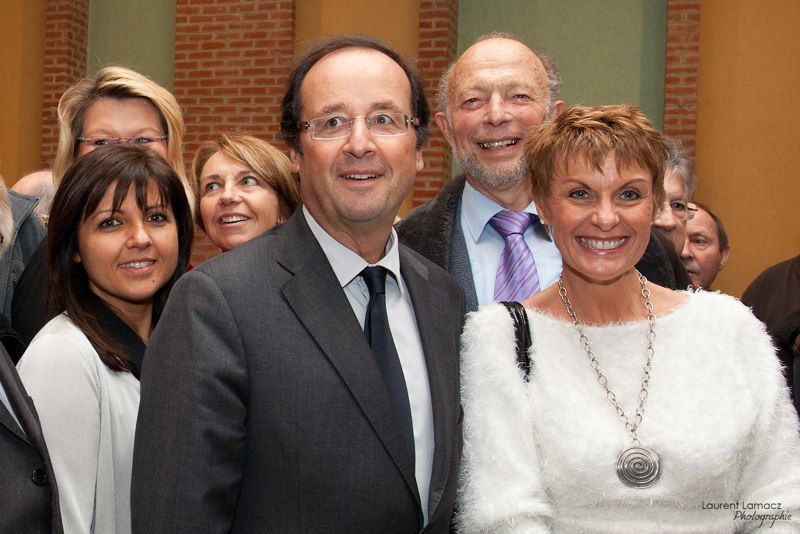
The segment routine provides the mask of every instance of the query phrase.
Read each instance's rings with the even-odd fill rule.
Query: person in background
[[[59,140],[52,171],[54,184],[57,188],[64,173],[76,160],[96,149],[118,144],[133,144],[147,147],[166,160],[180,178],[189,199],[193,198],[193,189],[186,175],[182,151],[184,124],[180,107],[171,93],[142,74],[126,68],[114,66],[101,69],[95,76],[85,78],[67,89],[58,103]],[[27,343],[57,313],[45,308],[47,248],[43,243],[34,253],[19,280],[12,303],[12,326]]]
[[[35,408],[20,380],[10,356],[11,350],[20,351],[25,347],[15,340],[12,349],[6,350],[9,333],[5,318],[0,316],[2,327],[0,350],[0,532],[51,533],[59,534],[63,532],[60,516],[57,485],[50,458]],[[11,236],[14,226],[4,187],[0,186],[0,256],[5,259],[12,246]]]
[[[800,286],[800,256],[796,256],[768,268],[756,277],[743,293],[742,302],[751,308],[754,315],[763,322],[777,347],[791,387],[796,409],[800,412],[800,358]]]
[[[12,299],[19,279],[26,265],[45,236],[45,225],[35,214],[37,199],[6,188],[5,183],[0,176],[0,229],[2,237],[2,254],[0,254],[0,311],[2,315],[0,330],[3,334],[9,331],[12,317]],[[19,354],[12,350],[12,359],[18,358]]]
[[[772,332],[782,323],[787,316],[800,308],[800,256],[796,256],[770,267],[765,270],[754,279],[744,292],[742,296],[742,302],[751,308],[756,317],[766,324],[768,330]]]
[[[686,235],[686,223],[691,217],[690,203],[696,183],[696,177],[693,160],[678,138],[665,138],[667,150],[666,163],[666,170],[664,180],[664,187],[666,195],[663,205],[659,206],[652,225],[671,243],[674,250],[678,255],[682,252]]]
[[[19,179],[11,188],[13,190],[17,192],[37,199],[38,203],[35,208],[36,213],[46,227],[49,213],[55,193],[55,185],[53,181],[53,175],[51,170],[41,170],[26,175]]]
[[[777,503],[787,520],[775,521],[777,531],[796,532],[800,503],[800,435],[777,357],[762,324],[735,298],[712,292],[673,291],[649,282],[635,267],[647,245],[655,209],[662,204],[665,149],[662,136],[638,109],[631,106],[574,107],[532,131],[525,150],[539,216],[549,225],[565,264],[556,284],[525,301],[531,345],[522,358],[529,358],[529,375],[519,366],[513,321],[505,307],[497,303],[469,316],[462,340],[462,389],[464,444],[458,525],[462,532],[526,532],[660,534],[665,531],[706,533],[768,531],[770,523],[701,503]]]
[[[666,197],[663,203],[657,210],[653,225],[654,233],[666,251],[667,255],[676,283],[676,288],[684,289],[690,286],[692,282],[680,258],[686,238],[686,223],[694,214],[694,209],[690,203],[696,183],[696,177],[693,160],[678,138],[665,137],[667,150],[664,186],[666,193]]]
[[[247,241],[288,220],[299,203],[299,190],[297,181],[292,174],[290,161],[281,151],[268,143],[252,136],[219,134],[212,139],[202,144],[196,153],[192,164],[196,221],[213,243],[225,252]]]
[[[145,348],[174,282],[183,272],[190,253],[194,228],[190,206],[181,180],[159,155],[143,147],[117,146],[89,153],[67,170],[54,200],[48,237],[48,295],[59,314],[36,335],[18,365],[19,374],[38,411],[59,486],[61,515],[66,532],[131,532],[130,489],[134,435],[139,401],[139,382]]]
[[[402,242],[451,273],[464,290],[468,312],[495,301],[524,299],[554,283],[561,269],[561,257],[547,228],[540,223],[523,159],[523,147],[530,127],[550,121],[559,116],[564,104],[558,97],[561,81],[555,64],[547,55],[533,52],[529,47],[507,34],[498,32],[481,36],[446,70],[439,84],[437,124],[449,143],[462,174],[448,181],[436,198],[411,212],[398,223],[397,230]],[[663,247],[654,237],[640,267],[654,282],[675,288],[675,281]]]
[[[709,290],[719,271],[723,269],[730,257],[731,251],[727,233],[721,219],[707,206],[696,201],[693,206],[696,210],[693,217],[687,221],[686,230],[687,235],[681,258],[688,273],[691,278],[693,286]]]

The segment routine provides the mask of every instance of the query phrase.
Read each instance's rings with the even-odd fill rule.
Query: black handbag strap
[[[511,316],[514,326],[516,342],[516,349],[517,363],[524,373],[524,381],[529,381],[530,370],[531,366],[530,357],[528,352],[532,344],[528,319],[524,306],[519,302],[501,302]]]

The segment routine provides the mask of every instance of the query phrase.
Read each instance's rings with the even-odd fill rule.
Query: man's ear
[[[291,162],[292,168],[292,173],[299,173],[299,163],[300,155],[298,151],[294,148],[289,148],[289,158]]]
[[[79,253],[79,252],[76,251],[73,255],[73,261],[76,263],[81,263],[81,257]]]
[[[554,104],[551,110],[551,120],[556,118],[563,112],[564,106],[565,105],[563,100],[557,100]]]
[[[730,257],[731,252],[731,248],[729,247],[721,251],[720,265],[719,270],[723,269],[727,263]]]
[[[453,137],[451,129],[446,117],[444,113],[440,112],[435,113],[435,120],[440,130],[445,138],[452,147],[453,144]]]
[[[417,147],[416,149],[415,147],[416,155],[416,171],[419,172],[423,170],[425,165],[424,166],[424,161],[422,151],[422,147]]]

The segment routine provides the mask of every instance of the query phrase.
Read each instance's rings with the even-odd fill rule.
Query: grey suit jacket
[[[5,349],[0,344],[0,382],[21,425],[21,429],[3,403],[0,403],[0,533],[43,533],[47,532],[62,533],[62,528],[57,489],[55,479],[37,414]]]
[[[400,241],[451,273],[461,285],[466,297],[467,311],[476,311],[479,307],[473,279],[470,261],[459,219],[460,202],[466,181],[463,174],[451,179],[433,200],[413,210],[397,224],[397,230]],[[676,280],[666,251],[655,234],[651,232],[650,240],[643,256],[636,266],[651,282],[672,289],[676,289]]]
[[[396,411],[365,337],[327,259],[307,225],[300,209],[286,224],[204,264],[183,276],[177,283],[147,349],[141,380],[141,402],[135,444],[132,491],[133,532],[419,532],[423,522],[412,458],[401,437]],[[457,358],[464,306],[461,291],[449,275],[409,249],[400,246],[401,271],[410,292],[424,350],[432,398],[435,447],[429,502],[430,520],[425,532],[447,532],[451,520],[461,445],[461,417]]]

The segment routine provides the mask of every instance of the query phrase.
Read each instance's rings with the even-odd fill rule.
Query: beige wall
[[[39,169],[41,164],[41,134],[45,14],[45,0],[26,0],[22,1],[0,1],[0,18],[3,22],[3,29],[0,33],[0,101],[0,131],[2,138],[0,145],[0,172],[9,186],[14,183],[23,175]]]
[[[378,37],[406,57],[416,57],[418,50],[419,0],[300,0],[296,2],[295,21],[295,33],[296,51],[302,52],[310,41],[339,34],[361,34]]]
[[[733,247],[732,259],[715,284],[718,289],[739,296],[753,279],[767,266],[797,255],[800,250],[800,61],[800,3],[795,0],[772,0],[768,2],[753,2],[749,0],[703,0],[701,6],[700,55],[696,159],[699,179],[696,197],[716,210],[726,225]]]
[[[419,15],[419,0],[301,0],[296,3],[295,22],[295,55],[302,54],[308,45],[316,40],[339,34],[360,34],[378,37],[407,58],[415,58],[418,53]],[[400,208],[401,216],[412,208],[411,194]]]

